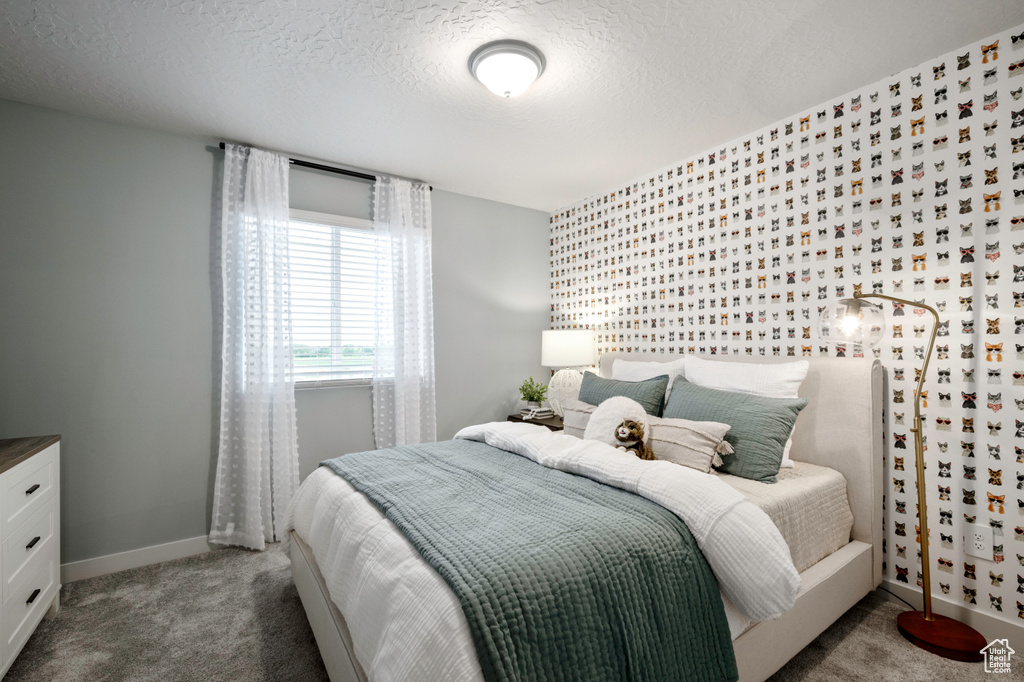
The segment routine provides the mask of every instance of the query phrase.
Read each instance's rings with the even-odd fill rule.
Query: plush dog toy
[[[636,454],[641,459],[651,460],[656,459],[647,443],[650,436],[649,416],[640,404],[629,398],[618,396],[607,399],[594,409],[584,431],[583,439],[604,442],[628,452]]]
[[[628,451],[632,452],[639,458],[643,460],[655,460],[656,458],[651,449],[645,441],[644,426],[640,423],[626,418],[615,430],[615,438],[620,443],[619,447]]]

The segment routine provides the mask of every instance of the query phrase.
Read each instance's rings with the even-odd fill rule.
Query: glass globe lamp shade
[[[544,69],[544,59],[538,51],[528,44],[517,41],[497,41],[478,48],[470,57],[470,70],[475,77],[492,92],[503,97],[514,97],[522,93],[540,76]]]
[[[863,347],[873,347],[879,343],[885,334],[885,317],[881,307],[859,299],[842,299],[831,304],[822,311],[818,325],[819,337],[822,341],[834,343],[859,345]]]

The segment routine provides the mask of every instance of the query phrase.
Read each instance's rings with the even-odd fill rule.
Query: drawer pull
[[[40,589],[36,588],[32,593],[28,599],[27,598],[26,604],[30,604],[34,602],[34,601],[40,593]]]
[[[40,536],[36,536],[26,545],[26,549],[29,550],[33,548],[40,540],[41,538]]]
[[[30,495],[36,491],[40,486],[39,484],[34,484],[27,490],[26,491],[26,495]]]

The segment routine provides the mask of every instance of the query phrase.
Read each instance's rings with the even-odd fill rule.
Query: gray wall
[[[542,222],[535,211],[436,190],[433,194],[433,225],[435,356],[439,439],[450,438],[465,425],[504,418],[519,405],[518,386],[530,375],[546,382],[551,373],[540,366],[540,331],[549,327],[549,240],[547,215]]]
[[[218,157],[205,141],[90,120],[0,100],[0,352],[0,438],[50,433],[62,433],[62,563],[204,535],[208,530],[217,429],[216,408],[214,293],[211,283],[211,208],[220,179]],[[547,263],[548,217],[543,213],[436,190],[433,194],[435,330],[439,438],[449,437],[464,424],[501,418],[515,406],[515,387],[528,375],[540,376],[539,333],[548,323]],[[305,477],[322,458],[373,447],[369,388],[348,387],[297,392],[301,473]],[[296,169],[292,174],[292,204],[298,208],[369,217],[370,184]]]

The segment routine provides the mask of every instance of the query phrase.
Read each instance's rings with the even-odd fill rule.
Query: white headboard
[[[779,363],[807,359],[811,367],[799,393],[810,401],[797,420],[793,440],[793,459],[833,468],[843,474],[847,481],[849,499],[854,518],[851,538],[874,546],[873,556],[875,585],[881,582],[883,519],[882,496],[883,492],[882,377],[881,363],[874,359],[815,357],[811,358],[725,356],[701,356],[714,361],[758,363]],[[602,355],[600,362],[601,376],[610,377],[613,359],[666,362],[680,357],[672,355],[615,352]]]

